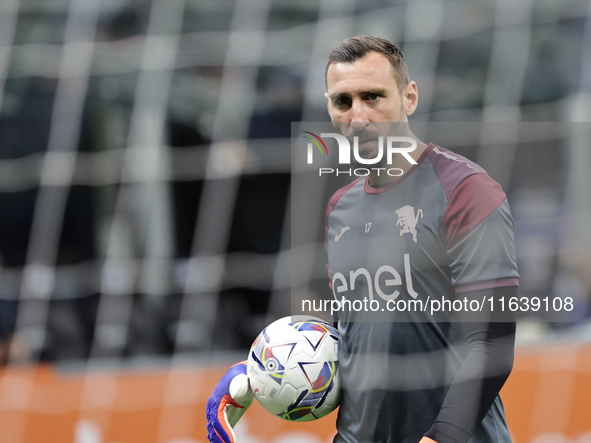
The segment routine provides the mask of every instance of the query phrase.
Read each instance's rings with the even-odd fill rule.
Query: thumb
[[[253,399],[253,394],[251,390],[249,385],[249,381],[248,377],[244,374],[238,374],[231,382],[229,388],[229,393],[232,398],[241,406],[248,407]]]

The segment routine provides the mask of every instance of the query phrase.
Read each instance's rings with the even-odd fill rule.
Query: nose
[[[361,129],[367,126],[369,122],[368,116],[367,115],[367,111],[364,106],[363,101],[359,100],[354,100],[351,106],[351,128],[355,130]]]

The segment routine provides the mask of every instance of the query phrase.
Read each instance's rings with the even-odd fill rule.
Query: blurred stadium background
[[[289,313],[289,254],[290,122],[327,120],[324,95],[324,61],[334,42],[348,36],[372,33],[400,44],[422,97],[414,121],[577,122],[589,133],[585,122],[591,122],[591,2],[587,0],[317,0],[1,0],[0,5],[0,356],[4,367],[0,380],[0,442],[150,443],[205,443],[204,404],[216,381],[230,363],[242,359],[257,333],[269,322]],[[591,149],[587,136],[558,141],[550,139],[527,144],[508,143],[501,154],[473,147],[460,152],[481,163],[504,186],[515,214],[522,289],[526,294],[574,297],[576,306],[568,323],[521,322],[515,371],[504,392],[508,418],[517,443],[591,442],[591,327],[587,321],[591,313]],[[335,429],[330,418],[310,426],[289,427],[259,411],[249,412],[238,430],[240,443],[328,442]],[[314,278],[323,279],[323,267]]]

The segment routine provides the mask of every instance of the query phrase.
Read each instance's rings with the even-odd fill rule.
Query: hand
[[[437,443],[436,441],[428,437],[423,436],[419,443]]]
[[[253,401],[254,396],[250,388],[248,378],[246,374],[247,365],[245,360],[235,365],[223,376],[210,397],[206,406],[208,438],[211,443],[237,443],[232,429],[236,424]]]

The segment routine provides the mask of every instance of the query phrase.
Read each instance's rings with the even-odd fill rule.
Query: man
[[[400,155],[391,164],[401,172],[392,177],[376,169],[336,192],[329,202],[327,213],[327,236],[328,270],[335,296],[362,300],[375,291],[383,300],[450,299],[463,296],[468,300],[517,295],[518,281],[515,256],[513,224],[504,192],[479,166],[441,147],[416,140],[405,123],[418,105],[417,83],[410,81],[404,58],[398,47],[383,39],[365,36],[347,39],[336,45],[329,57],[326,73],[328,111],[335,129],[352,141],[357,136],[359,156],[366,159],[377,158],[381,138],[394,131],[414,137],[417,147],[406,156]],[[462,442],[509,442],[510,438],[498,393],[512,369],[515,323],[440,322],[420,312],[403,319],[396,313],[390,317],[392,321],[374,321],[351,312],[341,312],[339,320],[339,361],[343,384],[335,442],[443,443]],[[244,406],[231,391],[238,392],[242,374],[223,383],[217,396]],[[385,268],[390,273],[389,294],[376,286]],[[211,441],[234,441],[228,438]]]

